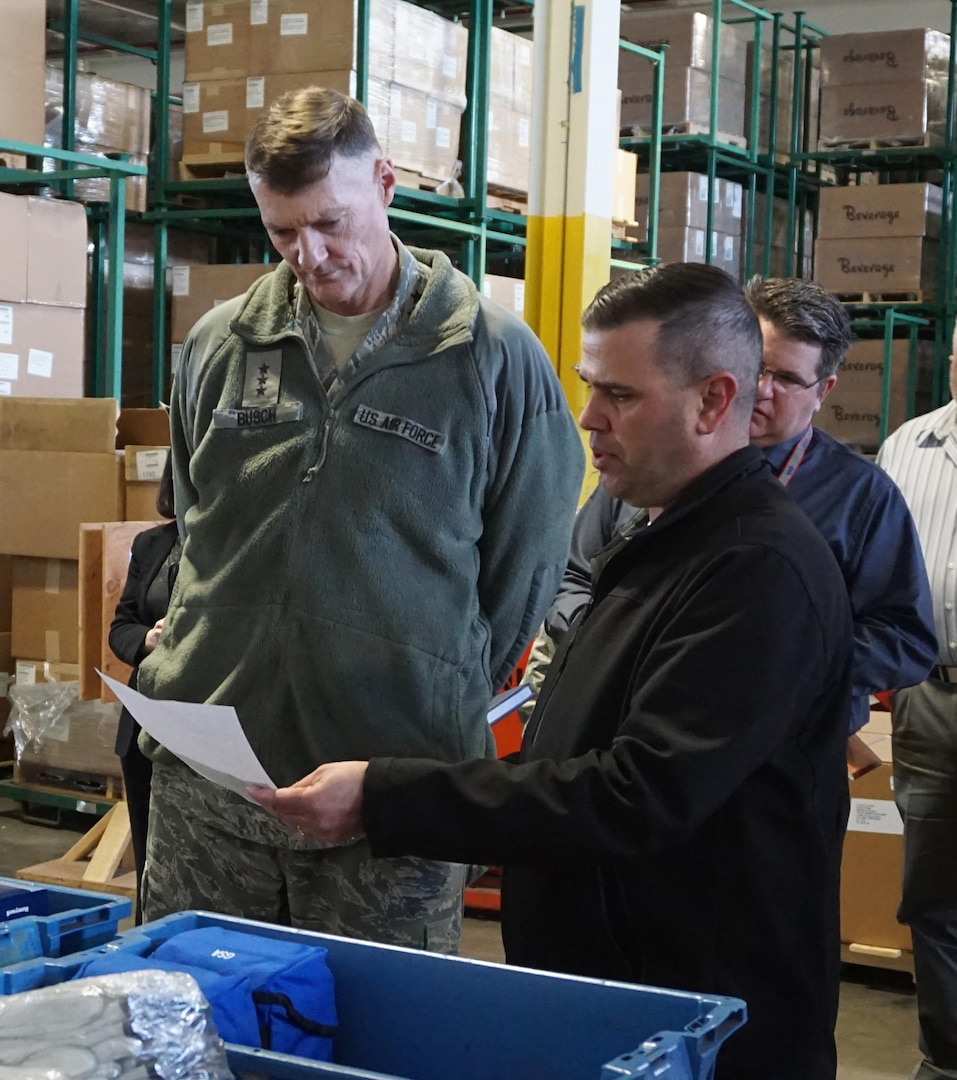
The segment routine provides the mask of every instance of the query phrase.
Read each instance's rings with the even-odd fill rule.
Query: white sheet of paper
[[[200,775],[249,799],[246,789],[250,784],[276,788],[253,752],[232,706],[210,705],[164,700],[154,700],[96,671],[143,729]]]

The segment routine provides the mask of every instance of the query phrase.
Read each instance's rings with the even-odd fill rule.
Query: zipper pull
[[[310,483],[318,472],[322,467],[326,459],[327,454],[329,433],[332,419],[332,414],[327,418],[324,425],[318,460],[307,470],[302,482],[305,483]]]

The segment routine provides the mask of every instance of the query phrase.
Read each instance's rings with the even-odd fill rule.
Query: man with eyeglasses
[[[843,306],[817,283],[799,279],[753,278],[745,291],[760,321],[763,338],[763,360],[750,431],[751,443],[761,447],[775,474],[827,541],[842,571],[850,599],[854,626],[853,692],[849,730],[854,733],[868,720],[870,694],[920,683],[937,660],[937,641],[927,576],[914,523],[901,492],[881,469],[812,424],[814,416],[837,381],[837,373],[852,339],[850,322]]]
[[[912,512],[927,561],[940,645],[937,665],[923,683],[895,693],[892,704],[895,798],[904,822],[904,864],[899,919],[911,927],[913,945],[921,1047],[924,1057],[910,1079],[957,1078],[957,807],[957,615],[955,611],[955,566],[957,562],[957,404],[953,399],[939,409],[906,422],[883,443],[876,461],[899,486]],[[950,385],[952,397],[957,397],[957,357],[950,355]]]

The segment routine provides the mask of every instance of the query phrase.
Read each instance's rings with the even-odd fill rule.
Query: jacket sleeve
[[[137,536],[133,542],[127,578],[109,630],[109,646],[118,659],[135,668],[146,655],[145,638],[152,625],[147,626],[140,620],[139,597],[144,569],[142,563],[142,553],[138,551]]]
[[[551,363],[530,330],[518,323],[505,328],[504,340],[493,340],[491,333],[478,338],[475,347],[497,354],[486,366],[492,369],[493,383],[490,390],[489,474],[483,506],[483,531],[479,543],[479,605],[490,631],[489,669],[494,689],[502,686],[537,631],[558,587],[567,562],[570,533],[585,468],[581,440]]]
[[[850,636],[849,616],[824,625],[798,574],[783,557],[766,550],[745,558],[729,553],[712,565],[677,614],[669,618],[633,675],[611,749],[591,749],[569,760],[540,760],[515,764],[485,759],[449,765],[419,760],[380,759],[371,761],[364,786],[364,823],[376,856],[408,854],[454,861],[521,865],[630,860],[677,845],[730,802],[743,784],[773,758],[781,764],[776,781],[785,785],[790,769],[805,773],[811,766],[803,751],[809,717],[824,695],[836,700],[847,685]],[[828,732],[839,769],[844,736]],[[590,708],[586,688],[574,687],[584,710]],[[781,693],[782,672],[788,675],[787,693]]]
[[[884,484],[881,497],[873,501],[859,542],[856,564],[844,570],[854,621],[854,697],[864,697],[877,691],[897,689],[922,682],[937,661],[938,649],[929,584],[917,533],[909,510],[896,485]]]

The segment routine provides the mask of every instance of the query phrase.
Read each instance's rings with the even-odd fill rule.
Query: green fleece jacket
[[[555,373],[539,342],[523,323],[486,298],[439,252],[413,251],[415,286],[395,318],[370,330],[377,349],[326,396],[293,309],[294,277],[286,263],[201,319],[184,345],[171,414],[177,508],[185,538],[180,569],[160,645],[140,666],[138,689],[154,698],[234,705],[255,752],[276,784],[290,784],[324,761],[389,756],[427,756],[453,761],[494,752],[485,710],[540,623],[562,577],[583,470],[582,444]],[[146,751],[161,761],[168,752],[147,741]]]

